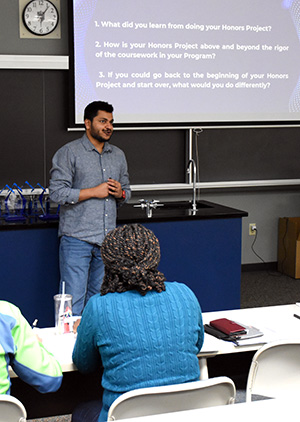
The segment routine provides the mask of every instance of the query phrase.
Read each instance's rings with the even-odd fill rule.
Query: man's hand
[[[122,198],[122,188],[120,182],[117,181],[111,178],[109,178],[107,184],[108,184],[109,194],[115,197],[116,198]]]
[[[117,181],[111,178],[109,178],[107,182],[103,183],[92,188],[82,189],[80,190],[79,201],[82,201],[87,200],[93,198],[105,198],[109,196],[110,195],[114,196],[117,199],[122,198],[122,188],[120,182]]]
[[[93,198],[104,198],[108,197],[109,193],[109,186],[107,182],[106,182],[92,188],[82,189],[80,191],[79,197],[79,201],[82,201]]]

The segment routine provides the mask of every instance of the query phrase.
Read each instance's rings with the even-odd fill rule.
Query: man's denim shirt
[[[49,187],[50,199],[60,205],[59,236],[66,235],[100,246],[106,234],[116,227],[117,203],[122,203],[111,196],[102,199],[94,198],[79,202],[79,194],[81,189],[94,187],[107,181],[109,177],[120,182],[122,187],[126,194],[126,202],[131,196],[130,184],[125,154],[117,147],[106,142],[101,155],[96,149],[85,134],[83,137],[67,144],[60,148],[53,157],[52,168],[50,172],[51,178]]]

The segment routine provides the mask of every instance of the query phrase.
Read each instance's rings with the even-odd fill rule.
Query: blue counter
[[[57,232],[57,223],[55,224],[48,224],[33,226],[12,226],[8,229],[0,230],[1,281],[1,285],[0,296],[1,300],[7,300],[20,307],[23,314],[31,324],[37,318],[39,327],[54,326],[54,305],[53,296],[58,293],[59,283],[58,247],[59,243]]]
[[[199,201],[199,211],[194,215],[180,202],[153,210],[152,218],[147,218],[145,211],[127,204],[120,208],[118,215],[118,224],[138,222],[153,230],[161,244],[161,260],[159,268],[169,281],[185,282],[196,293],[203,311],[240,308],[241,253],[241,227],[242,217],[247,216],[246,212],[203,201]],[[54,322],[54,314],[53,295],[58,292],[59,280],[57,221],[41,221],[37,220],[19,223],[0,223],[1,287],[1,299],[10,301],[20,307],[25,317],[31,322],[37,317],[40,326],[52,326]]]
[[[135,221],[144,225],[153,231],[160,241],[161,251],[161,260],[159,268],[165,275],[168,281],[178,281],[187,284],[195,293],[203,311],[210,311],[239,308],[240,304],[241,260],[241,231],[242,217],[247,216],[246,212],[205,201],[198,201],[198,210],[194,215],[191,209],[191,205],[187,207],[185,202],[179,202],[154,209],[151,218],[147,218],[146,210],[127,205],[121,208],[119,214],[119,222],[123,224]]]

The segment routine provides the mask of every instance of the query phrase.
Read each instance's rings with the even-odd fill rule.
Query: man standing
[[[66,293],[73,295],[73,315],[80,315],[89,298],[100,291],[100,287],[104,273],[104,266],[101,258],[100,247],[106,234],[116,226],[117,206],[123,202],[128,201],[131,195],[127,164],[124,153],[118,147],[108,144],[113,132],[113,108],[110,104],[100,101],[95,101],[86,106],[84,113],[85,133],[83,137],[67,144],[60,148],[53,157],[49,190],[51,200],[61,205],[59,227],[60,247],[59,254],[61,281],[65,281]]]

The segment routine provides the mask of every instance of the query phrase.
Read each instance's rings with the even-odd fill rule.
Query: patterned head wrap
[[[105,273],[101,289],[101,294],[104,295],[110,292],[124,292],[130,290],[137,290],[141,295],[145,295],[149,291],[154,290],[158,292],[165,290],[165,277],[157,268],[160,261],[160,248],[158,240],[152,231],[139,224],[132,224],[118,227],[107,234],[101,246],[101,254],[105,267]]]

